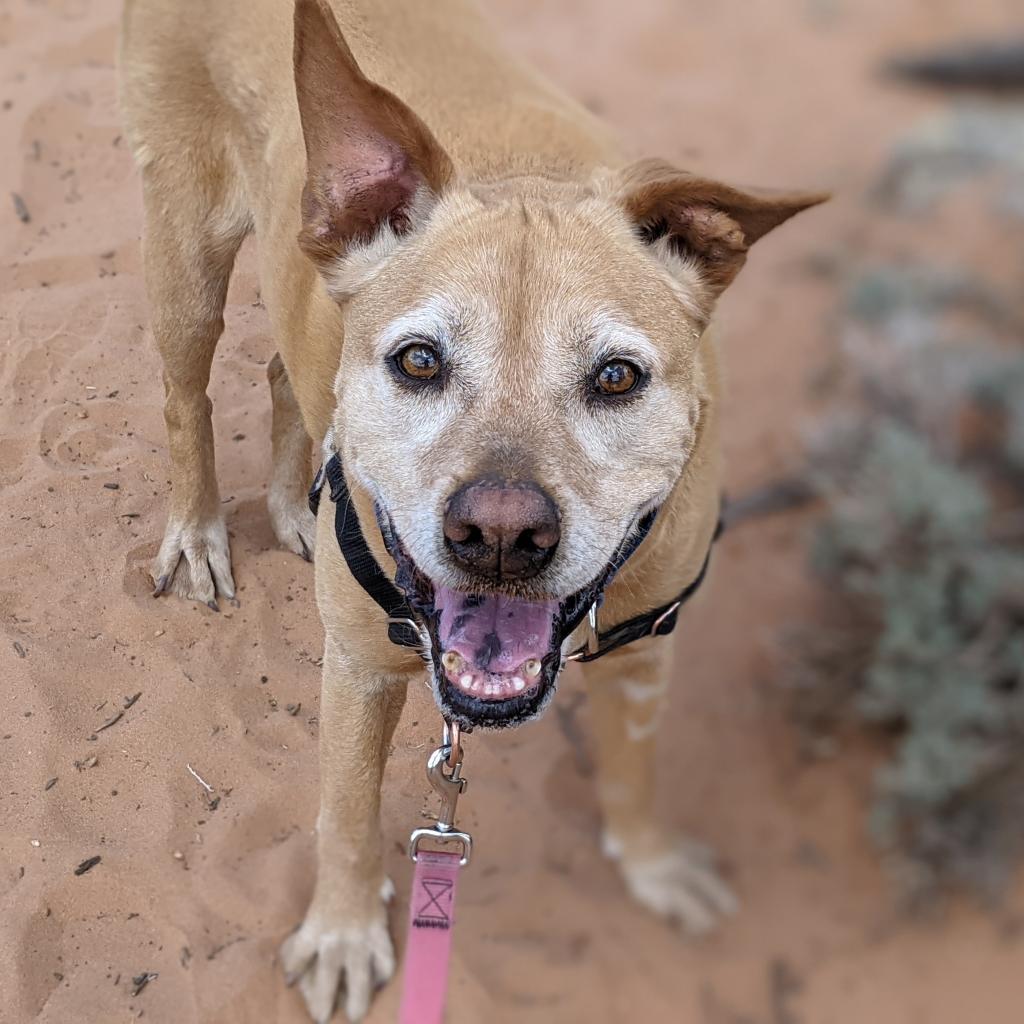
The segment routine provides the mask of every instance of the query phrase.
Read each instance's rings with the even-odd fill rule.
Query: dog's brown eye
[[[595,378],[595,388],[601,394],[611,396],[621,396],[630,392],[638,385],[641,375],[639,369],[631,363],[620,360],[614,360],[604,364],[598,371]]]
[[[394,359],[396,365],[406,377],[416,380],[429,380],[434,378],[439,374],[441,367],[441,360],[438,351],[429,344],[418,342],[407,346],[397,353]]]

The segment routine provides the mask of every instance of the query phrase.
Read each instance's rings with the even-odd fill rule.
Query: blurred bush
[[[825,510],[813,543],[813,563],[827,593],[825,621],[795,633],[796,709],[817,750],[853,723],[878,735],[888,753],[877,774],[870,830],[912,897],[919,900],[960,882],[994,900],[1024,850],[1024,307],[1021,289],[1001,288],[984,270],[935,261],[928,252],[895,265],[862,254],[844,267],[839,328],[841,358],[831,380],[831,408],[811,440],[808,477]],[[911,217],[941,199],[945,189],[963,189],[968,167],[981,177],[995,170],[1007,202],[992,202],[991,182],[979,183],[973,216],[992,217],[992,231],[1018,233],[1024,256],[1024,222],[1014,219],[1024,149],[1001,161],[987,134],[1004,131],[1007,117],[1024,129],[1020,110],[977,108],[977,118],[959,106],[940,124],[904,142],[880,177],[873,201]],[[945,138],[960,156],[976,142],[986,160],[957,159],[958,176],[949,176],[949,148],[936,144]]]

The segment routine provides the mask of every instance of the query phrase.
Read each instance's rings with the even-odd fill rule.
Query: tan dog
[[[274,408],[270,514],[280,543],[306,557],[316,550],[316,593],[325,631],[318,880],[304,924],[283,946],[282,959],[317,1022],[330,1018],[343,978],[349,1018],[365,1014],[373,989],[394,971],[378,823],[381,771],[409,681],[424,672],[417,652],[388,644],[384,614],[355,582],[338,550],[332,502],[322,500],[317,522],[306,508],[312,444],[329,435],[341,456],[363,531],[379,564],[419,589],[437,702],[462,725],[511,725],[537,714],[550,699],[563,657],[581,641],[560,631],[565,603],[598,598],[603,574],[646,515],[660,509],[653,529],[604,594],[602,630],[670,601],[701,572],[719,513],[716,356],[707,328],[715,300],[742,267],[749,244],[823,195],[754,195],[651,161],[628,166],[599,123],[501,50],[468,0],[296,0],[127,0],[122,41],[122,96],[129,137],[142,173],[146,216],[145,262],[156,339],[163,361],[173,488],[168,528],[153,570],[156,590],[210,603],[235,597],[228,542],[215,476],[208,382],[233,260],[247,233],[258,237],[262,289],[279,349],[269,368]],[[647,639],[588,666],[607,848],[637,899],[699,933],[734,905],[707,860],[663,832],[652,812],[654,730],[669,671],[670,643]],[[374,517],[391,539],[389,556]]]

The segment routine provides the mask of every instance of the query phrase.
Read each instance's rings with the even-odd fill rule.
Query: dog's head
[[[296,82],[308,163],[300,241],[344,311],[345,340],[336,385],[335,433],[349,474],[372,495],[402,585],[431,626],[436,696],[445,713],[467,725],[510,725],[538,714],[554,690],[569,611],[592,602],[639,524],[669,496],[694,447],[708,390],[696,354],[715,301],[741,268],[749,245],[789,217],[825,198],[816,194],[755,194],[687,174],[655,160],[600,173],[584,183],[525,178],[494,181],[463,180],[426,126],[402,101],[363,76],[330,13],[320,0],[299,0],[296,19]]]

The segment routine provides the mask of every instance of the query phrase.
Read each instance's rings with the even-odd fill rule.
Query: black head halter
[[[346,482],[340,455],[336,451],[320,467],[309,493],[310,510],[317,515],[323,486],[328,485],[330,498],[335,505],[335,531],[340,550],[354,578],[388,616],[388,640],[397,645],[422,651],[423,640],[414,611],[408,600],[384,571],[371,552],[363,534],[358,515]],[[596,645],[589,649],[585,647],[569,656],[571,660],[590,662],[643,637],[668,635],[675,629],[680,607],[693,596],[705,578],[711,554],[710,547],[697,577],[673,600],[597,634]],[[637,548],[653,526],[656,513],[651,512],[640,520],[635,530],[603,575],[596,589],[599,596],[610,580]],[[563,636],[571,635],[587,614],[593,602],[576,596],[563,607],[561,628]],[[720,517],[713,540],[720,536],[724,525]]]

